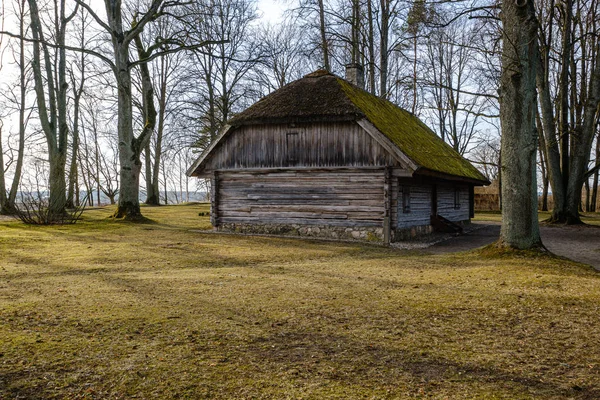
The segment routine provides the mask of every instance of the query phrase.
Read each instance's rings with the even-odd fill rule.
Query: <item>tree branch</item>
[[[91,9],[91,7],[81,0],[75,0],[77,4],[81,6],[88,11],[88,12],[100,26],[109,33],[111,33],[112,32],[110,28],[95,12],[95,11]]]
[[[208,45],[215,44],[220,44],[229,42],[227,41],[212,41],[204,41],[198,44],[194,45],[182,45],[172,49],[169,49],[154,53],[146,58],[133,62],[129,64],[130,68],[134,67],[141,64],[147,63],[157,58],[165,55],[170,54],[176,53],[182,51],[194,50]]]
[[[107,57],[95,51],[83,48],[76,47],[65,45],[59,45],[43,40],[27,38],[7,31],[0,31],[0,35],[6,35],[10,37],[23,40],[29,43],[39,43],[56,49],[63,48],[66,50],[78,52],[88,54],[96,57],[108,64],[110,68],[116,71],[116,67],[112,61]]]

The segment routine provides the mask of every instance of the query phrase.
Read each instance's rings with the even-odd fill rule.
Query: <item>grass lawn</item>
[[[411,398],[460,399],[596,399],[600,398],[600,275],[588,267],[558,259],[524,253],[517,256],[490,256],[484,251],[435,257],[359,244],[208,234],[192,230],[210,228],[208,217],[197,216],[207,206],[191,205],[142,209],[156,223],[135,225],[106,220],[112,209],[86,210],[83,222],[71,226],[31,227],[15,221],[0,221],[0,398],[117,399],[133,398],[312,399],[398,399]]]

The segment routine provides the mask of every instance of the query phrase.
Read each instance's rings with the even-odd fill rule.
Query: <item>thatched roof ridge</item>
[[[234,126],[270,123],[300,123],[330,121],[353,121],[364,117],[364,113],[346,96],[335,75],[323,70],[318,70],[300,79],[290,83],[266,96],[230,120],[228,124]]]

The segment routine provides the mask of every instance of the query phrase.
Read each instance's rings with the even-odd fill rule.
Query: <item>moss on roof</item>
[[[401,151],[418,165],[424,168],[441,173],[464,177],[487,182],[487,178],[450,146],[443,141],[416,116],[386,100],[375,96],[340,78],[336,78],[340,85],[352,102],[365,114],[366,118],[399,147]]]
[[[417,117],[386,100],[377,97],[326,71],[319,70],[287,85],[265,97],[232,119],[228,123],[233,126],[270,123],[300,123],[330,121],[356,121],[366,118],[418,166],[431,171],[486,182],[488,181],[473,165],[461,156],[450,146],[444,142]]]
[[[359,109],[353,104],[338,83],[335,76],[323,70],[319,70],[308,75],[303,78],[290,83],[266,96],[230,120],[228,124],[233,126],[269,123],[298,123],[345,120],[350,121],[356,120],[364,116]]]

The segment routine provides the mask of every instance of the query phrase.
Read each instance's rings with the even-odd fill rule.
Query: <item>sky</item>
[[[261,21],[276,23],[282,20],[284,12],[286,8],[286,2],[281,0],[277,1],[271,0],[258,0],[257,3],[258,10],[261,17]],[[0,69],[0,84],[7,80],[11,74],[15,73],[15,70],[11,67],[9,58],[6,53],[2,54],[0,52],[0,57],[2,57],[2,69]],[[10,21],[5,21],[5,29],[17,31],[17,27],[10,24]],[[0,8],[0,14],[4,7],[4,11],[10,11],[6,8],[8,1],[0,0],[3,4]],[[98,0],[92,0],[92,3],[100,1]],[[3,42],[6,43],[6,38]]]
[[[264,0],[258,0],[258,8],[262,15],[262,19],[274,23],[282,20],[283,13],[285,9],[283,1]]]

